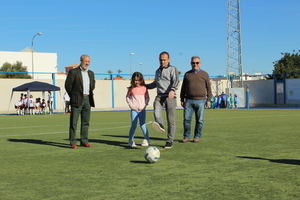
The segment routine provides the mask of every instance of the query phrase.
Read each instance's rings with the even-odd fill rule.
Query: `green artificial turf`
[[[136,149],[127,148],[128,134],[130,123],[129,112],[93,112],[91,117],[90,138],[91,148],[70,149],[68,143],[68,125],[69,115],[60,114],[50,115],[20,116],[0,116],[0,200],[7,200],[69,200],[73,199],[80,200],[89,199],[93,200],[112,199],[215,199],[268,199],[273,200],[300,199],[300,110],[279,109],[275,110],[271,109],[257,110],[205,110],[205,127],[203,133],[203,140],[199,143],[182,143],[178,142],[182,137],[182,111],[178,111],[176,141],[172,149],[166,150],[161,147],[165,144],[166,135],[154,132],[149,126],[152,145],[161,148],[161,158],[156,164],[147,164],[143,157],[145,147],[140,146]],[[136,143],[140,144],[143,138],[140,129],[136,129]],[[147,111],[147,120],[153,120],[153,112]]]

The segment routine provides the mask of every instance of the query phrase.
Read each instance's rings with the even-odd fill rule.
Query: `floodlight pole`
[[[239,84],[230,84],[230,87],[243,87],[243,70],[242,61],[241,38],[241,33],[240,10],[240,0],[227,0],[227,5],[228,9],[227,14],[227,75],[228,83],[234,83],[236,78],[239,77],[239,80],[235,82]]]

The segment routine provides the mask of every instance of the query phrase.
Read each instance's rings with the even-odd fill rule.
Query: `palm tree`
[[[113,71],[112,70],[108,70],[107,72],[109,75],[109,80],[112,80],[112,75]]]
[[[119,78],[124,78],[119,74],[123,71],[119,69],[117,71],[118,75],[116,76]]]

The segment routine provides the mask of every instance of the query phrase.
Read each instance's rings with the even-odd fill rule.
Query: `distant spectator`
[[[23,110],[23,95],[22,93],[20,98],[15,105],[15,110],[16,108],[17,115],[24,115]]]
[[[24,94],[23,99],[23,112],[24,114],[28,114],[28,99],[26,94]]]
[[[227,103],[227,108],[231,108],[229,109],[233,108],[233,106],[234,102],[233,97],[231,93],[230,94],[228,97],[227,101],[228,105]]]
[[[35,104],[35,108],[36,112],[34,113],[38,114],[41,114],[41,99],[40,98],[36,98]]]
[[[226,108],[227,98],[227,96],[223,91],[221,95],[220,94],[221,98],[221,108]]]
[[[235,93],[234,96],[234,108],[238,108],[238,97]]]
[[[30,95],[30,96],[27,101],[28,109],[28,114],[31,115],[36,114],[34,112],[34,108],[35,108],[33,95]]]
[[[217,108],[221,108],[221,95],[219,95],[218,98],[218,103]]]
[[[215,96],[214,107],[214,109],[217,109],[219,104],[219,96],[217,93]]]
[[[49,114],[52,114],[53,112],[53,97],[51,91],[48,91],[48,98],[47,105],[49,110]]]
[[[70,98],[67,92],[66,91],[63,98],[65,102],[65,113],[70,113]]]
[[[40,104],[41,109],[41,113],[44,114],[45,114],[46,110],[46,104],[45,99],[42,99],[41,106]]]
[[[210,99],[211,105],[210,103],[210,108],[213,109],[215,105],[215,96],[212,96]]]

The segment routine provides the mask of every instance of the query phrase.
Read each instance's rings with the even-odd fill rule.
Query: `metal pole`
[[[237,21],[238,25],[237,24],[238,32],[238,66],[240,77],[241,77],[240,82],[240,87],[243,87],[243,72],[242,61],[242,57],[241,40],[241,32],[240,11],[240,0],[238,0],[237,5],[238,13],[237,11],[238,19]]]
[[[36,36],[40,36],[44,34],[41,32],[36,33],[33,37],[31,42],[31,46],[32,60],[32,79],[34,79],[34,59],[33,50],[34,40]]]
[[[56,92],[55,91],[51,91],[53,92],[53,109],[56,110]],[[52,73],[52,84],[56,86],[56,80],[55,73]]]
[[[115,90],[114,87],[114,78],[112,74],[111,77],[111,86],[112,100],[112,108],[115,108],[115,104],[114,91]]]
[[[33,43],[34,39],[36,36],[36,34],[35,34],[32,39],[31,47],[32,59],[32,79],[34,79],[34,62],[33,59],[34,61],[33,54]]]

